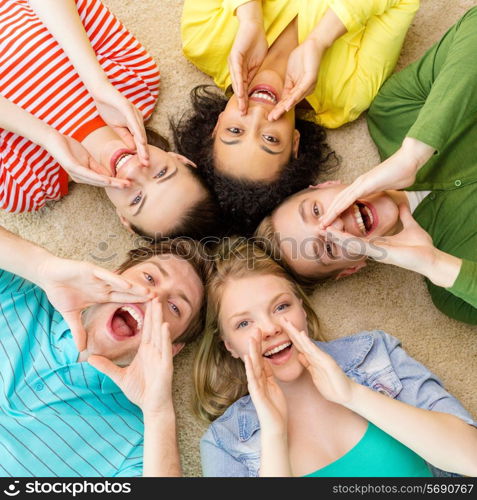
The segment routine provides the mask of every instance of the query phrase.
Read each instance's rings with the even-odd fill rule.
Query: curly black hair
[[[338,163],[334,153],[325,142],[326,136],[325,130],[317,124],[297,118],[295,126],[301,134],[297,157],[292,156],[284,166],[277,179],[271,182],[249,180],[236,178],[218,171],[214,166],[213,147],[213,131],[220,113],[225,109],[228,99],[219,94],[214,86],[200,85],[192,89],[190,95],[192,109],[184,113],[179,119],[170,121],[176,150],[196,163],[200,174],[216,196],[229,234],[250,235],[261,220],[288,196],[316,182],[324,172],[328,172]]]
[[[185,236],[199,240],[211,236],[218,236],[224,233],[221,223],[221,211],[215,196],[211,191],[203,178],[195,167],[186,165],[191,174],[206,191],[206,196],[192,207],[180,218],[175,226],[168,234],[154,235],[135,225],[131,225],[131,229],[137,234],[151,242],[156,242],[166,237],[173,238]],[[153,145],[165,151],[170,151],[169,143],[166,138],[150,128],[146,128],[146,132],[148,144]]]

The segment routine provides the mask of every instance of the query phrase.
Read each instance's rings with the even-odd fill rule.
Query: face
[[[153,257],[126,270],[122,275],[132,281],[147,287],[156,294],[162,307],[164,321],[169,323],[172,342],[185,332],[191,320],[199,311],[203,301],[204,291],[203,284],[191,265],[184,259],[168,254]],[[121,365],[127,365],[132,361],[139,347],[146,307],[146,303],[138,304],[127,304],[107,303],[92,306],[84,313],[83,320],[88,336],[87,347],[88,353],[102,355]],[[175,347],[175,354],[183,346]]]
[[[365,258],[349,254],[346,249],[324,239],[318,232],[318,219],[328,208],[336,197],[347,185],[339,183],[329,182],[298,193],[282,203],[272,216],[272,223],[279,236],[282,255],[288,264],[297,274],[307,277],[326,277],[332,275],[339,277],[355,272],[365,265]],[[362,238],[394,234],[399,224],[399,212],[398,205],[390,195],[382,192],[359,200],[339,216],[333,224],[337,229]]]
[[[214,131],[214,154],[216,169],[230,176],[256,181],[272,181],[276,179],[284,165],[288,163],[291,155],[297,156],[299,141],[299,134],[295,127],[294,108],[286,113],[279,119],[272,122],[267,119],[268,115],[280,98],[283,87],[282,80],[275,72],[268,70],[257,74],[250,86],[247,115],[242,116],[238,108],[238,102],[234,94],[229,100],[225,109],[220,115]]]
[[[284,382],[296,380],[303,373],[303,367],[297,358],[298,352],[291,342],[287,333],[283,326],[283,319],[287,318],[297,329],[307,331],[306,314],[302,306],[301,301],[293,292],[289,284],[285,279],[271,275],[256,275],[239,279],[232,279],[225,284],[222,296],[219,317],[219,322],[222,338],[227,349],[234,357],[244,360],[244,356],[248,353],[248,343],[250,338],[258,334],[260,339],[260,350],[265,360],[270,366],[275,377],[279,380]]]
[[[192,164],[184,157],[174,153],[164,151],[154,146],[148,146],[151,164],[147,167],[141,164],[135,152],[124,148],[115,146],[108,154],[110,168],[114,176],[123,179],[128,179],[132,183],[129,187],[122,189],[110,187],[106,189],[106,193],[114,205],[121,220],[127,227],[136,226],[150,234],[169,234],[179,221],[182,215],[206,197],[206,191],[199,183],[191,173],[187,164]]]

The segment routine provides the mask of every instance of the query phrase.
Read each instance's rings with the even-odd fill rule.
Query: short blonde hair
[[[318,319],[305,293],[289,275],[261,246],[242,238],[240,239],[226,239],[217,249],[214,262],[214,271],[207,284],[207,307],[205,332],[201,340],[194,363],[194,385],[195,389],[194,410],[199,417],[207,421],[211,421],[218,417],[234,402],[248,393],[245,369],[241,360],[231,356],[222,340],[219,322],[219,315],[224,287],[229,280],[256,275],[272,275],[285,279],[289,284],[294,294],[299,298],[306,313],[309,335],[315,339],[322,340]]]

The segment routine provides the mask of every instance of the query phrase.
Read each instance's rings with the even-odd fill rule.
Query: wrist
[[[248,22],[259,23],[263,28],[263,21],[262,4],[261,0],[252,0],[240,6],[236,9],[235,14],[238,20],[240,25]]]
[[[423,273],[434,285],[445,288],[449,288],[453,286],[460,272],[462,264],[462,259],[456,257],[441,251],[433,247],[425,273]]]
[[[172,400],[163,404],[159,407],[151,408],[144,407],[142,410],[144,422],[153,423],[158,422],[162,422],[165,420],[173,420],[175,423],[175,412]]]
[[[349,395],[346,401],[339,402],[342,406],[355,412],[358,413],[360,402],[362,396],[363,390],[367,390],[364,386],[350,379],[350,386]]]
[[[27,265],[27,269],[25,274],[25,278],[34,283],[42,289],[47,290],[49,278],[49,273],[48,269],[58,269],[58,264],[62,259],[52,254],[44,248],[38,247],[34,247],[29,256],[29,265]],[[32,271],[28,271],[30,267]]]

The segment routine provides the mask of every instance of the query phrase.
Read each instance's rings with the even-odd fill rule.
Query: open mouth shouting
[[[293,346],[292,341],[286,341],[267,349],[262,355],[269,360],[273,364],[279,365],[284,363],[290,358]]]
[[[368,203],[360,201],[358,201],[352,205],[351,210],[359,230],[363,236],[367,236],[377,227],[378,223],[378,219],[376,211],[372,205]]]
[[[134,150],[124,149],[120,149],[114,153],[110,160],[110,164],[112,175],[117,178],[117,175],[120,170],[136,152]]]
[[[279,100],[278,94],[275,89],[268,85],[260,85],[254,87],[249,94],[249,100],[275,105]]]
[[[108,331],[113,339],[117,341],[123,341],[136,336],[142,332],[144,317],[143,311],[138,307],[132,304],[128,304],[120,307],[114,312],[108,324]]]

